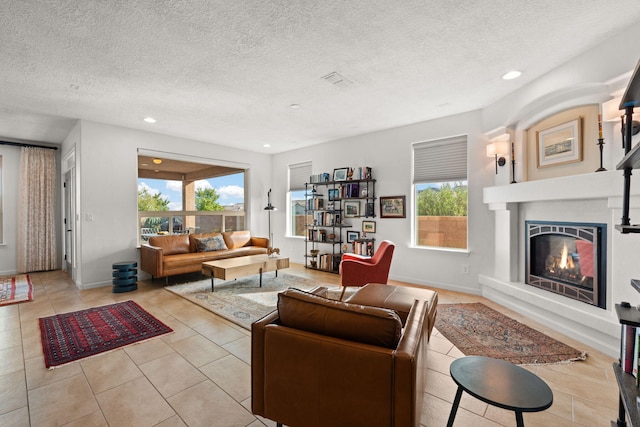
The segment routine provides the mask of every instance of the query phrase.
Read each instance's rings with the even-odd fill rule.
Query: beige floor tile
[[[164,323],[172,329],[173,329],[173,333],[165,334],[160,337],[164,342],[169,343],[175,342],[193,336],[198,335],[198,333],[191,328],[186,325],[173,317],[174,316],[169,316],[160,320]]]
[[[40,358],[44,359],[44,355],[41,342],[41,339],[39,335],[34,335],[28,336],[22,338],[24,358],[27,359],[36,358]]]
[[[164,356],[175,353],[175,352],[167,343],[162,340],[160,336],[144,342],[124,347],[123,349],[136,364],[139,365]]]
[[[234,400],[220,388],[210,381],[205,381],[178,394],[167,399],[172,406],[189,427],[212,427],[247,426],[255,420],[255,417],[240,404]]]
[[[82,369],[85,374],[94,394],[100,393],[143,376],[142,373],[124,350],[119,350],[87,359],[80,362]]]
[[[235,356],[246,363],[250,365],[251,363],[251,340],[250,335],[246,337],[242,338],[224,345],[223,348],[227,350]]]
[[[20,321],[19,312],[16,310],[13,314],[8,314],[4,317],[0,316],[0,331],[7,331],[16,329],[19,330],[20,328]]]
[[[200,367],[207,364],[224,357],[228,355],[228,351],[200,335],[195,335],[176,342],[170,343],[170,346],[196,367]]]
[[[101,411],[97,411],[85,416],[80,418],[65,425],[65,427],[109,427]]]
[[[51,303],[47,299],[42,301],[36,301],[25,303],[19,305],[20,309],[20,318],[22,322],[28,320],[51,316],[56,314],[56,313]]]
[[[10,304],[12,305],[8,305],[0,306],[0,319],[9,318],[14,318],[17,316],[19,320],[19,305],[21,304]]]
[[[146,378],[140,378],[130,382],[96,395],[98,401],[105,418],[110,426],[153,426],[175,415],[175,412]]]
[[[4,427],[29,427],[33,425],[30,423],[29,414],[29,410],[26,406],[10,412],[2,414],[0,414],[0,425]]]
[[[25,371],[19,371],[0,376],[0,414],[10,412],[26,406],[28,404],[26,388],[25,375]]]
[[[160,423],[153,427],[185,427],[187,426],[184,422],[178,415],[175,415]]]
[[[3,363],[0,363],[0,376],[18,371],[24,370],[24,364],[22,347],[21,346],[17,347],[14,347],[2,350],[0,350],[0,359]]]
[[[453,361],[456,360],[455,358],[435,351],[428,350],[427,361],[429,369],[432,369],[446,375],[449,375],[450,366]]]
[[[38,319],[37,318],[28,320],[20,322],[20,327],[23,338],[30,337],[37,337],[40,341],[41,332]]]
[[[60,426],[95,412],[100,409],[85,377],[80,374],[35,389],[29,390],[28,394],[31,423],[32,427],[41,426]]]
[[[428,348],[430,350],[444,354],[446,354],[452,349],[453,345],[451,342],[439,334],[432,333],[432,335],[429,341]]]
[[[230,355],[200,368],[200,370],[216,384],[224,390],[237,401],[243,401],[251,396],[251,369],[249,365],[234,356]]]
[[[148,379],[165,398],[172,396],[190,387],[207,379],[204,374],[197,369],[181,356],[175,353],[151,361],[138,366]]]
[[[245,336],[243,333],[219,320],[214,318],[206,319],[204,322],[192,328],[215,343],[221,346],[237,340]]]
[[[22,347],[22,337],[20,329],[15,329],[11,329],[0,331],[0,350],[16,347]]]
[[[44,360],[41,356],[36,358],[28,359],[25,362],[27,386],[29,390],[44,386],[67,378],[82,374],[82,370],[80,365],[77,361],[72,363],[52,369],[48,369],[45,367]]]

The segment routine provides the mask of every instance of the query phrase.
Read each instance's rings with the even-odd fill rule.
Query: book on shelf
[[[310,177],[310,183],[324,183],[329,181],[330,177],[329,173],[322,173],[318,174],[312,175]]]
[[[309,210],[319,210],[324,208],[324,199],[322,198],[314,198],[316,197],[309,199],[306,201],[306,209]]]
[[[631,374],[633,373],[634,352],[635,348],[636,328],[626,324],[622,324],[621,349],[620,355],[621,359],[621,366],[624,372]]]
[[[352,179],[357,180],[365,180],[372,179],[372,167],[368,167],[364,166],[366,167],[357,167],[353,169]]]
[[[638,378],[638,365],[639,361],[640,341],[640,328],[635,328],[635,331],[633,351],[632,373],[634,377]],[[637,379],[636,382],[637,384]]]

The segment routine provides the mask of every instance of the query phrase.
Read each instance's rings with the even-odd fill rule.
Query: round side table
[[[128,261],[126,262],[118,262],[112,264],[113,272],[113,277],[112,282],[113,286],[112,291],[114,293],[120,293],[132,291],[137,289],[137,262]]]
[[[461,397],[464,391],[488,404],[515,412],[517,427],[523,427],[523,412],[535,412],[542,411],[550,407],[553,402],[553,393],[547,384],[537,376],[529,371],[512,363],[502,360],[478,356],[468,356],[455,360],[450,367],[450,373],[458,388],[451,411],[447,426],[452,427]]]

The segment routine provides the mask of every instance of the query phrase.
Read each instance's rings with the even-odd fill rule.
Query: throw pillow
[[[228,249],[222,236],[213,236],[215,237],[200,238],[196,238],[196,243],[197,251],[199,252],[216,251],[221,250]]]

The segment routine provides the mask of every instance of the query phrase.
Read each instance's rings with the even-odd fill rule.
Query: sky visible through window
[[[236,174],[196,181],[196,190],[200,188],[215,188],[217,193],[220,197],[218,203],[225,206],[230,206],[239,203],[244,203],[244,172]],[[182,187],[181,181],[174,181],[138,178],[138,191],[145,187],[150,194],[154,194],[161,193],[165,198],[169,198],[169,209],[172,211],[178,211],[182,210],[182,197],[181,193]]]

